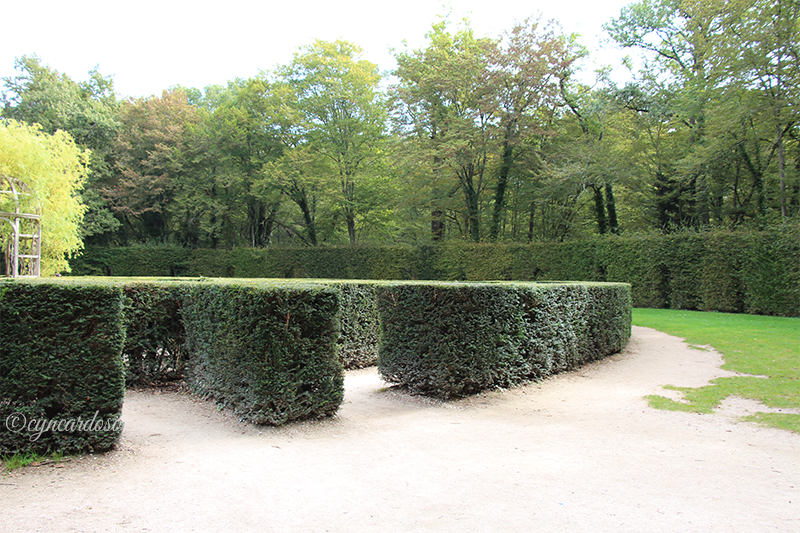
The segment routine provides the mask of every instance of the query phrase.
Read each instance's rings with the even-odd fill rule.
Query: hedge
[[[183,379],[188,359],[185,325],[182,310],[185,286],[200,280],[191,278],[168,279],[126,282],[121,285],[125,296],[125,322],[127,333],[123,354],[126,372],[126,384],[130,386],[146,386]],[[329,282],[324,284],[338,292],[340,308],[340,332],[337,343],[337,351],[340,362],[346,370],[376,365],[379,328],[375,290],[371,283],[343,283]]]
[[[380,328],[380,323],[377,303],[376,284],[367,282],[341,282],[327,284],[339,291],[341,308],[340,317],[341,329],[338,344],[338,351],[341,362],[345,369],[355,369],[373,366],[377,363]]]
[[[495,387],[508,387],[568,370],[618,351],[626,344],[631,335],[630,288],[627,284],[501,284],[395,283],[379,286],[377,290],[382,331],[379,353],[379,371],[385,381],[404,385],[414,392],[445,398],[459,397]]]
[[[125,391],[122,352],[125,335],[123,320],[123,295],[119,286],[88,282],[61,283],[49,282],[5,282],[0,285],[0,433],[0,454],[23,452],[46,453],[61,452],[68,453],[104,451],[114,446],[122,430],[119,420]]]
[[[632,285],[633,306],[645,307],[708,310],[789,316],[800,316],[800,225],[787,224],[760,232],[736,231],[598,237],[577,242],[521,244],[478,244],[453,241],[438,245],[330,247],[306,248],[269,247],[264,249],[196,250],[172,247],[88,248],[81,257],[72,260],[73,273],[77,275],[109,275],[211,276],[266,278],[304,278],[473,281],[493,280],[626,282]]]
[[[450,398],[492,387],[507,386],[564,370],[619,350],[630,336],[630,287],[624,284],[560,284],[315,281],[303,283],[262,280],[224,280],[190,279],[133,281],[117,279],[106,282],[75,280],[7,281],[0,286],[0,414],[4,420],[21,415],[29,421],[114,421],[102,431],[45,431],[31,439],[30,431],[15,431],[7,424],[0,429],[0,452],[103,451],[113,446],[120,434],[119,418],[126,374],[130,382],[152,381],[184,373],[192,390],[234,410],[244,420],[259,424],[277,424],[334,414],[343,400],[343,363],[356,367],[373,363],[377,355],[384,378],[428,394]]]
[[[182,295],[179,284],[149,281],[122,284],[125,307],[126,340],[123,351],[127,385],[148,385],[182,379],[188,358],[185,329],[182,313]]]
[[[343,369],[337,354],[339,299],[335,291],[323,286],[290,286],[259,282],[235,283],[203,282],[185,286],[182,312],[186,331],[188,349],[191,353],[189,381],[195,391],[233,409],[244,420],[258,424],[279,425],[294,420],[330,415],[336,412],[343,399]]]
[[[344,291],[319,284],[312,286],[258,281],[226,282],[90,281],[74,280],[8,281],[0,285],[0,415],[4,421],[0,429],[0,453],[104,451],[114,446],[121,432],[120,414],[126,377],[131,384],[160,380],[186,373],[187,381],[195,391],[233,409],[242,419],[259,424],[281,424],[293,420],[330,415],[336,411],[343,398],[343,370],[339,357],[339,302]],[[359,340],[359,328],[350,325],[352,343]],[[86,431],[73,431],[76,424]]]

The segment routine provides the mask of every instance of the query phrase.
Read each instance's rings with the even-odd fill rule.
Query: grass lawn
[[[662,396],[648,396],[650,405],[657,408],[709,414],[727,396],[736,396],[757,400],[770,407],[800,409],[800,318],[795,318],[657,309],[633,309],[633,325],[649,327],[684,339],[697,350],[710,345],[725,357],[724,369],[752,375],[713,379],[708,386],[697,388],[664,387],[682,392],[686,401],[681,403]],[[767,425],[800,433],[800,414],[778,413],[757,413],[746,418]]]

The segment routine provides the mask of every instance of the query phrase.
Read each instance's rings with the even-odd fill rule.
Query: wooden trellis
[[[37,213],[25,213],[20,206],[20,196],[27,196],[35,197],[32,190],[24,183],[14,178],[0,175],[0,219],[9,223],[12,228],[10,234],[0,233],[5,254],[6,276],[15,278],[20,277],[39,277],[41,270],[41,208],[37,209]]]

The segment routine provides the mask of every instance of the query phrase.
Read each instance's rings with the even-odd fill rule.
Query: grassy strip
[[[63,453],[58,452],[48,455],[43,455],[28,451],[15,454],[0,456],[0,465],[7,472],[20,468],[31,466],[39,466],[49,464],[63,462],[67,458]]]
[[[636,309],[633,313],[633,324],[652,328],[684,339],[694,347],[711,346],[725,357],[724,369],[750,375],[713,379],[708,386],[697,388],[664,387],[684,393],[685,402],[680,402],[661,396],[648,396],[650,405],[656,408],[709,414],[726,397],[735,396],[756,400],[769,407],[800,409],[800,319],[794,318],[657,309]],[[757,413],[745,419],[766,425],[800,433],[800,415],[785,413]]]

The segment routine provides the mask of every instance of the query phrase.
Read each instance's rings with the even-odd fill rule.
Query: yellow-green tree
[[[67,259],[84,247],[78,230],[86,207],[81,203],[78,193],[85,178],[89,153],[78,148],[70,135],[62,131],[58,131],[51,135],[43,132],[41,127],[11,120],[0,121],[0,174],[24,182],[33,191],[33,195],[24,195],[20,197],[21,210],[29,212],[41,211],[42,242],[41,275],[46,276],[69,270]],[[0,231],[9,232],[5,223]]]

